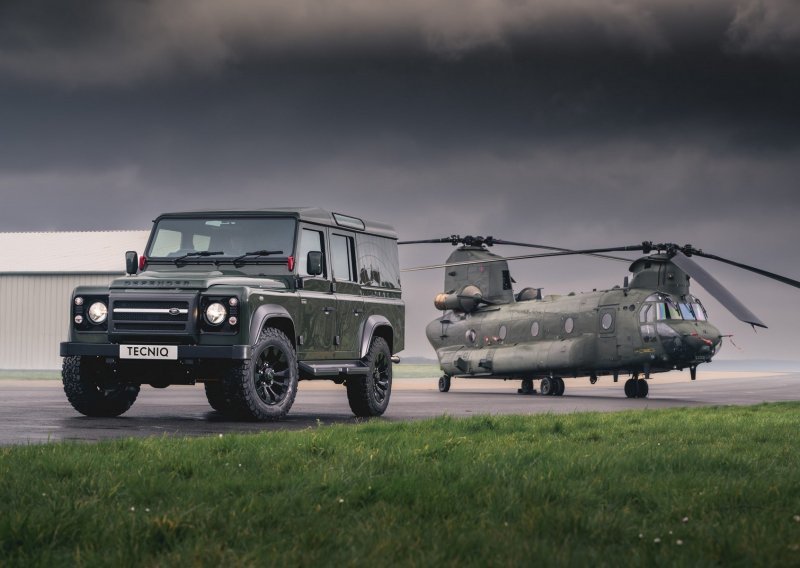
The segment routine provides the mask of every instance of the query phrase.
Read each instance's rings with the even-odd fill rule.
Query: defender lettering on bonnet
[[[203,382],[209,405],[222,414],[245,419],[274,420],[283,417],[293,404],[299,380],[328,379],[345,386],[350,407],[357,416],[377,416],[386,412],[391,394],[392,366],[404,345],[404,311],[399,274],[396,233],[390,226],[312,208],[175,213],[158,216],[142,258],[134,251],[124,254],[128,276],[116,280],[107,287],[79,287],[72,293],[70,339],[62,344],[64,392],[75,409],[88,416],[118,416],[132,406],[143,383],[158,387]]]

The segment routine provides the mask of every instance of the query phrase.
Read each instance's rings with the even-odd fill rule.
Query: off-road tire
[[[116,417],[127,411],[134,403],[140,390],[140,386],[135,384],[118,383],[114,381],[112,370],[96,357],[80,356],[64,357],[62,369],[62,380],[66,396],[73,408],[82,414],[92,417]]]
[[[205,382],[204,384],[206,397],[209,404],[213,409],[220,413],[225,414],[230,410],[230,401],[224,385],[222,382]]]
[[[265,328],[252,349],[252,354],[249,360],[233,364],[224,379],[223,394],[225,399],[223,412],[228,415],[245,420],[264,421],[274,421],[283,418],[291,408],[296,396],[298,381],[298,367],[295,349],[285,334],[276,328]]]
[[[391,393],[392,371],[391,352],[388,345],[382,337],[375,337],[372,341],[368,352],[363,361],[369,370],[367,375],[359,377],[348,378],[346,385],[349,405],[353,413],[359,417],[373,417],[382,415],[388,406]]]

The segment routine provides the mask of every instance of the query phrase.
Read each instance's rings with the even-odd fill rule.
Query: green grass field
[[[184,566],[189,565],[421,565],[425,566],[568,565],[660,565],[797,566],[800,562],[800,403],[743,407],[517,417],[444,418],[414,423],[367,422],[356,426],[332,426],[301,431],[186,439],[169,438],[0,448],[0,566],[106,565]]]

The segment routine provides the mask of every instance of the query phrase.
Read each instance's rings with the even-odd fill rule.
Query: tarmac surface
[[[345,388],[327,381],[301,381],[293,408],[285,419],[276,423],[252,423],[227,420],[209,407],[202,386],[177,386],[161,389],[144,386],[134,406],[123,416],[116,418],[87,418],[74,411],[66,399],[59,380],[0,380],[0,445],[42,443],[58,441],[95,441],[118,438],[172,435],[177,436],[197,436],[313,428],[326,425],[357,423],[348,406]],[[469,379],[453,379],[450,393],[439,393],[436,379],[395,379],[389,409],[380,420],[395,421],[423,419],[446,415],[462,417],[485,414],[520,414],[624,411],[630,409],[651,409],[716,405],[751,405],[763,402],[800,401],[800,373],[731,373],[700,375],[697,381],[690,381],[687,373],[652,377],[648,399],[626,399],[623,392],[624,378],[614,385],[609,378],[603,378],[595,385],[590,385],[587,379],[566,379],[566,393],[561,397],[516,394],[520,381]]]

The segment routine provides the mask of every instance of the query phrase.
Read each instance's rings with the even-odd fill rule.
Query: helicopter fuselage
[[[624,373],[646,374],[693,367],[710,360],[719,348],[721,340],[720,332],[708,321],[701,305],[692,296],[676,297],[653,290],[616,288],[611,290],[532,299],[511,304],[483,306],[470,313],[448,311],[427,326],[426,333],[439,358],[441,369],[450,376],[495,376],[525,378],[595,376]]]

